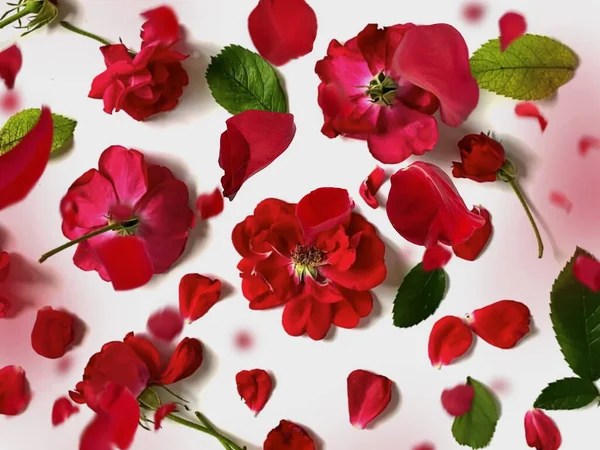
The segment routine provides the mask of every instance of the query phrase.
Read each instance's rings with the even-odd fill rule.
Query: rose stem
[[[194,411],[196,416],[201,423],[209,429],[216,433],[218,433],[216,429],[212,424],[206,417],[206,416],[198,411]],[[240,449],[237,445],[225,438],[224,439],[218,438],[221,443],[225,446],[231,450]]]
[[[112,45],[112,43],[96,35],[78,28],[71,24],[65,21],[60,21],[60,25],[68,30],[81,35],[95,40],[105,45]]]
[[[115,222],[117,223],[110,224],[102,228],[93,231],[78,238],[68,242],[42,255],[39,260],[39,263],[42,263],[52,256],[72,246],[108,231],[112,231],[122,226],[120,222]]]
[[[220,434],[216,430],[207,428],[203,426],[187,420],[178,416],[171,414],[165,416],[173,421],[177,423],[210,435],[218,439],[223,445],[227,450],[243,450],[239,446]]]
[[[544,249],[543,242],[540,233],[530,209],[525,198],[522,193],[515,179],[508,182],[509,183],[520,201],[525,211],[532,226],[537,240],[538,248],[538,258],[542,258]]]
[[[26,6],[14,15],[8,17],[0,22],[0,28],[3,28],[8,25],[14,22],[19,20],[29,14],[38,13],[40,9],[40,5],[39,2],[29,2]]]

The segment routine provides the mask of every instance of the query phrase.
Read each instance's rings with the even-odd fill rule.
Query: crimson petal
[[[0,282],[2,282],[6,280],[9,274],[10,270],[10,256],[7,252],[3,251],[0,251]]]
[[[454,316],[446,316],[439,319],[434,325],[429,336],[428,350],[429,358],[433,366],[440,368],[445,365],[449,365],[453,361],[466,353],[471,346],[473,339],[472,333],[468,326],[459,318]]]
[[[223,211],[224,207],[224,202],[223,197],[221,192],[217,187],[212,193],[208,194],[200,194],[196,200],[196,209],[200,215],[201,220],[206,220],[210,218],[219,215]]]
[[[52,422],[53,426],[59,425],[66,421],[70,416],[79,412],[79,408],[71,403],[68,397],[59,397],[54,403],[52,411]]]
[[[154,337],[169,342],[173,340],[183,329],[183,320],[178,310],[174,308],[168,307],[157,311],[149,316],[147,323],[147,328]]]
[[[73,342],[75,338],[75,320],[73,316],[65,311],[55,310],[51,307],[47,306],[38,310],[36,318],[31,335],[31,341],[33,350],[40,355],[50,359],[56,359],[64,356],[68,348]]]
[[[369,206],[374,209],[379,208],[379,202],[376,196],[377,193],[383,184],[385,179],[385,170],[377,166],[361,184],[359,190],[360,195],[367,204]]]
[[[558,450],[562,443],[562,437],[560,431],[552,419],[539,409],[532,409],[526,413],[524,421],[526,440],[528,446],[537,450]]]
[[[161,428],[161,424],[164,418],[176,410],[177,406],[172,403],[163,405],[157,409],[154,415],[154,429],[155,431]]]
[[[392,381],[384,376],[363,370],[355,370],[348,375],[347,382],[347,386],[348,402],[350,421],[352,425],[360,429],[364,429],[373,420],[387,407],[391,400],[392,388]]]
[[[98,256],[110,278],[114,288],[117,291],[134,289],[144,285],[152,278],[154,271],[144,240],[136,236],[116,236],[105,241],[96,248]]]
[[[449,251],[445,246],[438,244],[427,248],[426,249],[423,256],[422,263],[423,270],[427,271],[431,271],[442,268],[448,263],[452,256],[452,252]]]
[[[13,89],[16,77],[22,66],[22,55],[18,45],[13,45],[0,53],[0,77],[4,80],[5,84],[8,89]]]
[[[196,339],[186,337],[177,346],[167,366],[156,383],[162,385],[168,385],[182,380],[192,375],[202,364],[203,359],[202,344]]]
[[[25,371],[20,366],[6,366],[0,370],[0,415],[5,415],[14,416],[23,412],[27,407],[31,397]]]
[[[540,112],[538,106],[531,102],[519,102],[515,107],[515,112],[517,116],[522,117],[532,117],[537,119],[539,123],[542,133],[547,128],[548,123],[544,116]]]
[[[325,187],[314,190],[302,198],[298,203],[296,209],[296,215],[307,240],[310,241],[321,231],[329,230],[339,225],[349,222],[351,212],[354,207],[354,203],[345,189],[339,188]]]
[[[142,47],[157,41],[161,44],[166,47],[170,46],[179,40],[179,34],[180,28],[177,16],[171,7],[167,6],[161,6],[154,9],[146,11],[141,14],[147,20],[142,26],[142,31],[140,36],[143,42]]]
[[[484,218],[485,224],[480,229],[476,230],[468,240],[462,243],[454,245],[452,247],[455,255],[460,258],[470,261],[474,261],[481,253],[487,245],[491,236],[493,229],[490,213],[486,209],[481,206],[476,206],[470,211]]]
[[[559,191],[551,191],[549,195],[549,199],[552,204],[556,206],[565,210],[568,215],[571,212],[573,205],[572,203],[565,194]]]
[[[587,256],[582,255],[578,256],[573,267],[573,271],[576,279],[582,284],[586,286],[593,291],[596,292],[600,291],[600,262]]]
[[[221,294],[221,281],[217,279],[212,279],[199,274],[186,274],[181,279],[179,285],[179,310],[182,317],[190,323],[204,316],[219,299]]]
[[[442,392],[441,399],[442,406],[451,416],[458,417],[465,415],[471,410],[475,392],[473,386],[464,384],[462,385],[458,385],[451,389],[446,389]]]
[[[525,34],[527,27],[526,21],[523,15],[515,12],[507,12],[499,19],[500,37],[500,45],[501,51],[505,51],[515,40]]]
[[[236,382],[238,394],[243,399],[250,410],[257,414],[263,409],[267,402],[273,388],[273,384],[269,373],[261,369],[254,369],[241,371],[236,376]]]

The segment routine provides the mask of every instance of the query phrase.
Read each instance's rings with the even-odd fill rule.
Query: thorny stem
[[[525,198],[515,178],[507,182],[510,184],[521,203],[525,211],[532,226],[537,240],[538,248],[538,258],[542,258],[544,249],[544,247],[542,239],[534,218]]]
[[[15,14],[6,18],[0,22],[0,29],[12,23],[17,21],[30,14],[38,13],[43,2],[28,2],[27,5]]]
[[[88,37],[97,41],[105,45],[111,45],[113,44],[109,41],[89,32],[83,30],[65,21],[60,21],[60,25],[66,29],[83,36]]]

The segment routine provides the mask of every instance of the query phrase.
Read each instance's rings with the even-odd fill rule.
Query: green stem
[[[516,179],[512,179],[509,183],[520,201],[525,211],[532,226],[537,240],[538,248],[538,258],[542,258],[544,249],[542,238],[531,211],[523,194],[519,187]]]
[[[210,435],[216,438],[221,442],[225,449],[230,450],[242,450],[242,448],[222,435],[211,426],[211,428],[208,428],[190,421],[186,419],[180,417],[173,414],[166,415],[166,417],[174,422],[202,432]]]
[[[196,411],[195,414],[199,421],[203,423],[207,428],[216,433],[217,433],[217,430],[207,418],[207,417],[198,411]],[[240,447],[225,437],[222,437],[218,439],[224,447],[230,450],[241,450]]]
[[[76,239],[68,242],[42,255],[39,260],[39,263],[42,263],[52,256],[72,246],[108,231],[112,231],[122,227],[122,223],[116,222],[91,232]]]
[[[186,403],[189,403],[189,401],[183,398],[175,393],[165,386],[163,385],[157,385],[156,387],[162,388],[163,389],[171,395],[180,400]]]
[[[96,35],[78,28],[71,24],[65,21],[61,21],[60,24],[63,27],[75,33],[95,40],[105,45],[112,45],[112,43],[107,40],[100,37]]]
[[[35,14],[39,12],[42,6],[42,2],[28,2],[25,7],[13,15],[8,17],[0,22],[0,29],[12,23],[17,21],[30,14]]]

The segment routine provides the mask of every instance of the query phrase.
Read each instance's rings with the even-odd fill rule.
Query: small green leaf
[[[552,383],[547,386],[538,397],[534,403],[534,407],[547,410],[569,410],[578,409],[588,405],[600,396],[600,394],[592,381],[574,377],[559,380]]]
[[[504,96],[519,100],[537,100],[549,97],[561,86],[568,82],[573,77],[578,64],[578,58],[572,50],[560,42],[545,36],[527,34],[514,41],[503,53],[500,49],[499,39],[490,40],[477,50],[470,59],[471,71],[480,87]]]
[[[573,267],[578,256],[583,255],[592,257],[589,253],[578,247],[574,255],[564,268],[554,283],[551,294],[550,315],[557,340],[566,361],[575,374],[582,378],[594,381],[600,379],[600,292],[595,293],[578,281],[574,276]]]
[[[431,271],[425,271],[420,262],[407,274],[399,288],[394,302],[393,315],[394,325],[401,328],[409,328],[423,321],[433,314],[439,306],[444,296],[446,289],[446,272],[442,269],[438,269]]]
[[[276,72],[270,64],[257,54],[237,45],[231,45],[224,48],[218,56],[211,58],[211,62],[206,72],[206,78],[215,101],[232,114],[237,114],[247,110],[260,110],[284,113],[288,112],[286,96]]]
[[[155,389],[151,387],[147,387],[140,395],[138,398],[139,403],[143,406],[147,408],[152,410],[156,410],[160,408],[161,404],[160,398],[158,394]]]
[[[39,119],[42,111],[38,108],[30,108],[17,113],[11,117],[0,131],[0,155],[9,151],[17,145],[29,131],[31,131]],[[73,135],[77,121],[52,113],[53,125],[53,140],[51,152],[54,152],[63,147]]]
[[[491,442],[499,417],[499,412],[497,403],[493,395],[485,385],[469,377],[467,377],[467,384],[473,386],[475,392],[471,409],[467,414],[455,418],[452,428],[452,432],[455,439],[460,445],[468,446],[474,449],[484,448]]]

